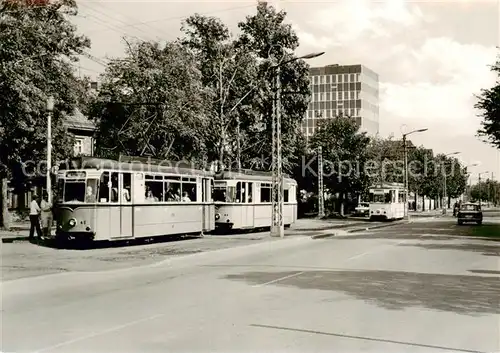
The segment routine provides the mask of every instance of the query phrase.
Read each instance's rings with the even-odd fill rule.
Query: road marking
[[[379,252],[379,250],[381,250],[395,246],[406,242],[409,240],[402,240],[404,241],[400,241],[394,244],[384,245],[373,248],[371,251],[367,251],[362,253],[348,258],[345,262],[362,257],[366,255],[373,254]]]
[[[101,331],[86,335],[70,340],[62,342],[57,344],[33,351],[32,353],[37,353],[49,351],[65,346],[73,344],[82,341],[116,331],[141,323],[156,319],[157,318],[162,317],[167,315],[167,312],[162,314],[158,314],[142,319],[136,320]]]
[[[394,244],[380,246],[375,248],[371,251],[367,251],[357,255],[351,257],[345,260],[344,263],[348,262],[351,260],[359,258],[369,254],[371,254],[379,252],[378,249],[383,249],[392,247],[407,242],[407,240],[403,240],[398,242]],[[251,287],[261,287],[272,284],[280,282],[287,279],[296,277],[301,275],[305,273],[307,271],[301,271],[286,276],[260,284],[258,284]]]
[[[487,353],[482,351],[448,347],[412,342],[398,341],[396,340],[380,338],[355,335],[350,335],[338,333],[334,333],[314,330],[302,329],[279,326],[268,325],[258,324],[250,324],[251,327],[263,328],[280,330],[304,333],[321,335],[337,337],[342,338],[359,340],[368,341],[391,344],[407,346],[420,347],[434,349],[451,351],[455,352],[478,353]]]
[[[276,283],[282,281],[286,279],[292,278],[300,275],[304,273],[305,273],[305,271],[301,271],[299,272],[282,277],[271,281],[266,282],[262,284],[255,285],[252,287],[260,287]]]

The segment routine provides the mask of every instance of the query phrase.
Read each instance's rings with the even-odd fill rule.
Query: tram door
[[[202,181],[202,199],[201,197],[202,205],[201,207],[202,211],[202,227],[203,231],[209,231],[215,229],[215,213],[213,207],[212,200],[211,179],[203,178]]]
[[[254,204],[253,197],[254,197],[253,192],[253,183],[249,182],[244,182],[246,183],[242,183],[244,192],[242,196],[242,201],[244,206],[242,208],[242,227],[254,227],[254,211],[255,213],[253,202]]]
[[[131,173],[120,173],[120,194],[119,192],[120,200],[120,235],[123,237],[133,237],[133,210],[131,198],[132,194],[132,186]]]

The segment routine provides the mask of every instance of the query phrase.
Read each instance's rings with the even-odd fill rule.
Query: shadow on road
[[[500,256],[500,245],[491,245],[468,243],[461,244],[451,243],[442,243],[438,244],[434,243],[430,244],[418,243],[412,244],[400,244],[397,246],[410,247],[419,247],[428,250],[453,250],[466,251],[479,252],[486,256]]]
[[[497,277],[454,275],[435,274],[389,271],[310,271],[296,272],[248,272],[239,274],[227,275],[225,279],[247,282],[254,285],[268,283],[276,280],[272,285],[318,290],[341,292],[359,299],[390,310],[402,310],[409,307],[423,307],[431,309],[470,315],[474,316],[478,314],[500,314],[500,282]],[[289,278],[285,276],[294,276]]]
[[[176,242],[193,239],[199,239],[199,237],[191,236],[176,235],[174,236],[165,236],[150,238],[133,239],[127,240],[105,241],[96,241],[92,242],[88,241],[83,242],[79,241],[59,242],[54,239],[34,240],[29,242],[37,245],[50,248],[72,250],[85,250],[109,248],[130,247],[148,244],[165,243]]]
[[[490,270],[470,270],[468,271],[472,273],[487,274],[500,275],[500,271]]]

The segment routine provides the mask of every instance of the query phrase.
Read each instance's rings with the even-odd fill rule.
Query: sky
[[[500,44],[500,0],[465,0],[417,1],[395,0],[282,1],[274,0],[269,2],[287,12],[287,22],[293,26],[300,39],[300,46],[295,53],[299,55],[325,50],[324,55],[309,62],[312,67],[333,64],[363,64],[379,74],[380,84],[380,135],[400,138],[402,132],[427,127],[427,132],[411,135],[412,143],[434,149],[435,153],[461,152],[458,157],[464,165],[478,164],[470,169],[473,182],[477,181],[479,172],[493,172],[495,180],[500,180],[500,151],[481,141],[476,135],[481,119],[473,105],[482,88],[493,87],[496,78],[488,67],[495,62]],[[91,59],[83,57],[79,69],[81,74],[96,78],[109,58],[122,56],[124,49],[123,37],[144,40],[174,40],[179,36],[182,20],[194,13],[219,17],[237,35],[237,22],[255,12],[256,1],[170,1],[77,0],[79,15],[73,19],[80,33],[87,35],[92,40]]]

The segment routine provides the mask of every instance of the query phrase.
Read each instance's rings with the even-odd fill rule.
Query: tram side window
[[[111,202],[118,202],[118,174],[119,173],[115,172],[111,174]]]
[[[252,188],[253,184],[254,183],[247,183],[248,200],[247,201],[248,203],[252,203],[253,187]]]
[[[164,184],[165,192],[165,201],[170,202],[179,202],[181,199],[181,189],[180,182],[172,181],[165,181],[165,186]]]
[[[284,192],[284,202],[289,202],[289,190],[285,189]]]
[[[161,176],[156,178],[152,175],[145,175],[145,194],[146,202],[156,202],[163,201],[163,179]]]
[[[122,198],[122,202],[130,202],[131,200],[131,174],[129,173],[123,173],[123,183]]]
[[[245,202],[245,190],[243,186],[242,188],[242,184],[241,182],[237,182],[236,189],[236,202],[238,203]]]
[[[110,202],[109,201],[109,186],[108,184],[110,180],[109,176],[109,172],[103,172],[101,176],[100,182],[99,185],[99,191],[98,195],[99,199],[99,202],[104,203]]]
[[[263,183],[262,185],[261,183],[261,198],[260,202],[271,202],[271,184],[267,184]]]
[[[182,188],[183,194],[181,200],[181,201],[186,202],[196,202],[197,200],[197,184],[194,182],[183,182],[182,184]]]
[[[237,202],[236,199],[237,194],[236,191],[236,187],[234,186],[228,186],[227,189],[226,198],[226,202],[232,203]]]

